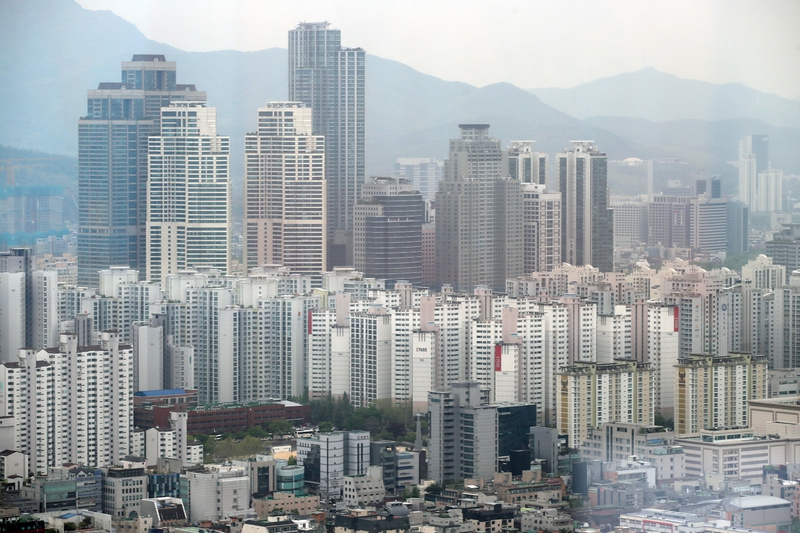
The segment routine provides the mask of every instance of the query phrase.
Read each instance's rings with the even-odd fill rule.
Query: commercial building
[[[97,272],[113,265],[124,265],[145,272],[145,227],[147,212],[147,159],[149,138],[160,133],[161,108],[177,101],[206,101],[205,92],[197,91],[194,85],[176,83],[176,63],[166,61],[165,55],[135,54],[130,62],[122,62],[121,82],[102,82],[96,90],[88,90],[87,115],[78,120],[78,205],[79,213],[78,236],[78,275],[80,286],[96,287],[98,283]]]
[[[148,480],[143,463],[132,463],[103,469],[103,512],[115,518],[127,518],[133,512],[141,516],[141,502],[148,496],[147,492]]]
[[[190,521],[194,523],[207,520],[218,521],[247,514],[250,507],[250,481],[245,471],[239,467],[218,465],[206,465],[204,472],[188,471],[185,475],[188,481],[190,498],[190,509],[189,513]]]
[[[216,108],[206,106],[205,102],[182,102],[171,104],[161,110],[160,134],[149,137],[148,146],[146,242],[146,280],[160,282],[168,275],[201,265],[214,267],[226,274],[230,268],[231,213],[230,138],[217,135],[216,127],[217,123]]]
[[[587,438],[580,447],[582,458],[588,461],[615,462],[627,461],[633,456],[638,460],[647,462],[654,470],[656,481],[684,478],[685,474],[685,458],[682,446],[675,444],[675,433],[663,427],[644,424],[636,424],[613,422],[608,422],[589,430]]]
[[[766,356],[732,352],[725,356],[717,356],[694,354],[679,359],[675,369],[676,376],[675,409],[675,431],[678,436],[696,434],[705,429],[731,427],[745,427],[749,425],[747,401],[767,398],[767,376],[768,362]]]
[[[572,141],[573,149],[557,155],[558,177],[562,203],[561,207],[562,261],[578,266],[589,265],[599,268],[601,272],[613,272],[614,228],[613,211],[610,207],[608,188],[607,157],[605,153],[599,151],[592,141]]]
[[[321,434],[315,437],[297,438],[297,463],[305,468],[305,478],[306,486],[310,492],[317,494],[322,498],[341,498],[344,476],[360,476],[365,474],[370,464],[370,442],[369,433],[364,431],[347,431]]]
[[[460,124],[461,137],[450,141],[449,156],[445,163],[445,178],[440,184],[436,199],[436,282],[452,285],[456,291],[470,291],[479,286],[486,286],[498,292],[504,292],[506,279],[521,276],[523,265],[523,239],[522,198],[519,181],[502,175],[503,157],[499,140],[489,137],[489,124]]]
[[[318,23],[301,23],[288,33],[289,65],[288,97],[290,101],[303,103],[312,109],[312,130],[315,135],[323,135],[325,140],[325,175],[327,183],[327,210],[328,268],[349,265],[352,258],[352,236],[355,206],[365,179],[365,52],[362,48],[342,48],[340,30],[330,28],[328,22]]]
[[[268,102],[265,107],[258,110],[258,130],[245,137],[245,230],[244,263],[250,269],[268,264],[281,265],[297,272],[320,273],[326,269],[327,199],[325,167],[325,138],[319,134],[313,134],[311,108],[300,102]]]
[[[439,482],[481,477],[489,480],[497,469],[498,447],[498,419],[497,408],[489,404],[490,389],[482,388],[477,382],[453,383],[450,391],[429,391],[430,433],[431,437],[429,443],[429,477]]]
[[[787,272],[792,272],[800,268],[800,224],[784,224],[783,229],[779,232],[774,234],[771,241],[766,241],[766,255],[771,258],[776,265],[782,265],[786,267]]]
[[[370,182],[364,185],[361,197],[354,208],[353,263],[355,269],[363,272],[366,277],[395,281],[405,280],[417,285],[422,282],[422,226],[424,222],[424,202],[420,192],[412,188],[412,184],[406,178],[380,177],[372,177]]]

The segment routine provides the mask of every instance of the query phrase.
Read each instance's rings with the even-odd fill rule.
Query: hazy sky
[[[281,0],[77,0],[88,9],[108,9],[136,25],[149,38],[189,51],[232,49],[247,51],[287,46],[287,31],[299,22],[328,21],[342,32],[342,45],[365,48],[368,53],[402,62],[424,73],[481,86],[505,80],[523,88],[572,86],[598,78],[639,69],[648,66],[683,77],[720,83],[737,82],[790,98],[800,98],[800,1],[796,0],[585,1],[461,0]]]

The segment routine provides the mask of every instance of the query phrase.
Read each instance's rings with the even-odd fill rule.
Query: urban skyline
[[[397,151],[392,175],[366,176],[365,159],[371,76],[365,49],[341,47],[342,33],[325,21],[288,27],[288,99],[241,107],[256,127],[235,136],[218,128],[222,118],[211,94],[178,82],[178,63],[165,54],[136,54],[122,64],[121,79],[87,91],[87,116],[75,116],[80,147],[78,225],[67,237],[0,249],[0,466],[8,501],[53,523],[88,508],[95,528],[111,531],[242,521],[244,533],[266,533],[276,524],[287,531],[410,531],[412,520],[439,533],[479,530],[581,530],[573,521],[634,523],[656,514],[700,532],[782,531],[800,512],[800,225],[782,188],[793,186],[769,158],[771,131],[738,137],[739,194],[716,174],[694,171],[676,158],[609,160],[603,141],[579,140],[552,154],[528,136],[506,142],[492,136],[490,122],[456,122],[444,161]],[[608,177],[612,171],[645,179],[647,193],[613,197]],[[44,217],[57,210],[49,189],[12,190],[30,204],[41,193]],[[244,189],[234,197],[231,153],[243,145]],[[415,516],[401,500],[423,506]],[[233,220],[234,205],[242,207],[243,220]],[[458,501],[458,513],[440,511]],[[671,511],[648,509],[658,501]]]

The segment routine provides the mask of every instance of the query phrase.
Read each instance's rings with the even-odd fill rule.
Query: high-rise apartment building
[[[728,355],[718,356],[695,354],[680,358],[675,366],[675,434],[680,435],[696,434],[705,429],[748,426],[748,401],[767,398],[768,361],[766,356],[747,353],[729,353]]]
[[[504,155],[504,165],[503,174],[508,176],[523,183],[546,185],[546,175],[548,156],[546,152],[537,152],[533,150],[534,141],[511,141],[511,145]]]
[[[38,349],[54,347],[58,345],[59,326],[58,299],[58,282],[57,271],[34,270],[34,256],[30,248],[12,248],[7,252],[0,252],[0,362],[16,361],[19,350],[23,348]]]
[[[758,198],[761,194],[758,184],[759,175],[769,169],[769,137],[764,134],[748,134],[739,143],[739,199],[750,207],[751,212],[760,211],[759,205],[765,203]]]
[[[122,62],[121,82],[101,82],[97,89],[88,91],[87,114],[78,121],[79,162],[78,167],[78,255],[79,285],[95,287],[98,281],[97,272],[113,265],[125,265],[143,272],[146,254],[145,241],[148,136],[159,135],[160,109],[176,101],[206,101],[205,92],[197,91],[194,85],[176,84],[176,62],[167,62],[164,55],[137,54],[128,62]]]
[[[523,272],[527,273],[547,271],[551,271],[561,263],[561,197],[558,192],[547,192],[544,185],[535,183],[521,183],[521,189],[523,200]]]
[[[521,276],[523,265],[523,243],[522,198],[519,181],[502,176],[503,157],[499,140],[489,137],[489,124],[460,124],[461,137],[450,141],[449,157],[445,164],[445,178],[440,184],[436,199],[436,274],[438,282],[450,284],[458,291],[470,291],[479,286],[486,286],[498,292],[504,292],[506,279]]]
[[[146,267],[148,280],[160,282],[168,275],[200,265],[209,266],[227,273],[230,267],[231,197],[230,162],[230,137],[216,135],[216,108],[206,106],[204,102],[180,102],[161,109],[160,135],[149,137],[148,149],[147,218],[146,222],[147,242]]]
[[[246,170],[245,185],[245,264],[250,269],[269,264],[281,265],[297,272],[320,273],[326,269],[326,223],[325,137],[312,134],[312,109],[301,102],[270,102],[258,111],[258,131],[245,137]]]
[[[640,424],[652,424],[654,419],[653,390],[653,377],[654,372],[649,363],[641,363],[630,360],[617,360],[612,364],[604,364],[579,361],[571,366],[563,367],[559,375],[557,413],[557,422],[559,433],[569,434],[569,446],[580,447],[587,438],[589,429],[597,427],[606,422],[624,422]]]
[[[405,177],[412,185],[412,189],[420,192],[424,200],[435,200],[435,196],[438,189],[438,182],[443,178],[443,162],[433,158],[398,158],[395,163],[395,177]]]
[[[559,187],[562,199],[562,261],[575,265],[585,265],[590,264],[605,272],[613,271],[614,234],[613,229],[613,211],[609,206],[609,196],[607,180],[607,156],[593,145],[593,141],[572,141],[573,146],[572,150],[558,154]]]
[[[294,29],[289,31],[289,101],[303,102],[312,109],[313,133],[325,136],[325,174],[327,182],[327,210],[328,267],[348,265],[352,259],[353,211],[365,179],[365,51],[360,48],[345,48],[341,46],[340,30],[331,29],[328,22],[320,23],[301,23]]]
[[[56,467],[68,462],[90,466],[107,466],[116,464],[129,454],[133,427],[133,404],[132,377],[133,355],[131,346],[120,343],[119,335],[115,332],[103,332],[98,346],[78,347],[75,334],[61,334],[60,347],[43,350],[22,350],[17,361],[0,364],[0,381],[3,391],[0,395],[0,415],[13,417],[15,438],[20,451],[30,456],[31,469],[37,474],[47,474],[48,467]]]
[[[406,280],[416,284],[422,282],[422,227],[424,220],[424,203],[420,192],[413,189],[412,185],[406,178],[380,177],[373,177],[370,182],[364,185],[362,197],[356,205],[354,212],[354,267],[368,277],[389,280]]]

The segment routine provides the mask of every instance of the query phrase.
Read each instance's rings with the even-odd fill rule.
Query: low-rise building
[[[259,518],[265,518],[278,511],[303,516],[312,514],[319,508],[320,502],[319,496],[311,494],[299,495],[289,492],[274,492],[271,496],[253,499],[253,508]]]
[[[183,502],[180,498],[175,498],[166,497],[162,498],[143,499],[141,502],[141,516],[153,518],[152,526],[156,528],[161,528],[184,525],[188,524],[188,519]]]
[[[250,481],[245,470],[239,467],[218,465],[205,465],[205,470],[201,472],[190,471],[185,474],[188,481],[190,498],[189,505],[189,514],[191,523],[209,520],[218,521],[245,514],[250,510]]]
[[[383,482],[382,466],[369,466],[366,475],[354,476],[344,476],[343,481],[343,500],[348,506],[355,507],[374,506],[382,503],[386,495],[386,491]]]

